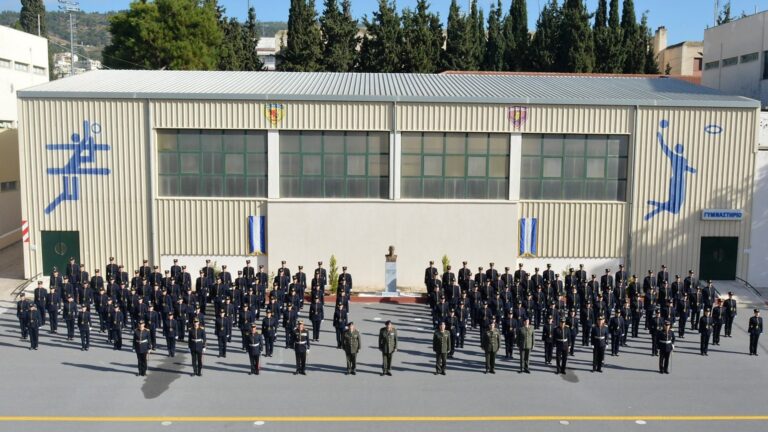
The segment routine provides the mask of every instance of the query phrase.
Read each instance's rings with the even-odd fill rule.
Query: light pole
[[[71,59],[70,76],[74,76],[74,54],[75,49],[74,42],[74,37],[75,27],[73,13],[80,12],[79,2],[72,0],[58,0],[60,10],[68,12],[69,16],[70,28],[70,49]]]

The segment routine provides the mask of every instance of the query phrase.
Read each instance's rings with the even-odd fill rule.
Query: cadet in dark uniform
[[[544,357],[546,365],[551,365],[554,346],[554,331],[556,326],[553,321],[553,316],[549,315],[547,319],[547,323],[543,327],[542,336],[542,341],[544,344]]]
[[[579,321],[576,315],[576,310],[571,308],[569,317],[567,319],[566,324],[569,329],[569,334],[570,338],[569,342],[570,352],[570,356],[574,356],[574,350],[575,344],[579,331]]]
[[[246,345],[250,363],[250,370],[249,375],[254,374],[259,375],[259,367],[260,357],[264,343],[264,340],[255,323],[251,323],[251,330],[247,337]]]
[[[176,344],[177,336],[177,324],[173,312],[169,312],[168,317],[165,321],[164,326],[163,333],[166,339],[166,343],[169,357],[175,357]]]
[[[604,325],[605,321],[603,316],[598,317],[598,324],[591,329],[591,336],[593,348],[593,353],[592,372],[596,371],[602,373],[602,367],[604,362],[604,358],[606,346],[606,341],[608,333],[608,328]]]
[[[318,297],[313,297],[312,300],[309,311],[309,318],[312,323],[313,341],[319,341],[320,332],[321,324],[324,319],[324,308]]]
[[[393,353],[397,350],[397,332],[389,319],[381,330],[380,329],[378,343],[379,349],[382,353],[382,371],[381,376],[385,375],[392,376],[390,369],[392,364]]]
[[[272,315],[272,310],[267,309],[266,313],[266,317],[262,321],[262,333],[265,340],[265,357],[271,357],[273,352],[274,344],[276,337],[277,325],[277,321]]]
[[[78,315],[77,322],[81,340],[81,351],[88,351],[90,344],[90,329],[92,324],[91,319],[90,313],[87,309],[86,305],[82,305],[80,311]]]
[[[310,341],[309,332],[304,327],[304,323],[300,320],[298,323],[298,327],[293,335],[293,343],[296,361],[296,370],[293,375],[301,374],[302,375],[306,375],[306,361],[307,353],[310,349]]]
[[[433,339],[432,348],[436,355],[436,368],[435,375],[441,374],[442,375],[446,375],[446,366],[448,353],[450,352],[451,345],[450,334],[446,331],[444,322],[440,322],[438,328],[433,335]]]
[[[611,356],[618,356],[619,354],[620,344],[624,336],[624,320],[615,309],[612,313],[612,316],[609,323],[609,332],[611,335]]]
[[[659,332],[663,329],[664,324],[664,320],[661,315],[661,308],[656,308],[655,312],[655,316],[649,325],[652,341],[651,345],[652,347],[652,356],[658,356],[658,336]]]
[[[514,317],[514,311],[510,309],[507,316],[502,322],[502,329],[504,337],[505,345],[505,359],[513,359],[513,353],[516,345],[515,342],[517,334],[518,322]]]
[[[556,374],[565,374],[566,365],[569,352],[569,346],[572,342],[571,334],[570,330],[566,324],[566,318],[561,316],[559,326],[555,329],[553,334],[556,351],[556,365],[557,367]]]
[[[724,303],[724,311],[725,337],[731,337],[732,324],[737,314],[737,304],[733,296],[733,292],[728,292],[728,299]]]
[[[124,315],[119,306],[115,306],[111,321],[111,334],[113,342],[113,350],[122,350],[122,329],[125,324],[125,320]]]
[[[750,355],[758,356],[757,349],[759,337],[763,330],[763,320],[760,316],[760,309],[754,309],[754,316],[749,319],[748,328],[748,332],[750,336]]]
[[[145,322],[141,319],[138,323],[138,328],[134,331],[133,344],[133,349],[137,355],[138,361],[138,371],[137,376],[146,376],[147,364],[147,355],[151,347],[149,330],[145,328]]]
[[[194,322],[194,327],[189,331],[188,344],[192,357],[193,372],[192,376],[202,376],[203,358],[203,354],[206,349],[206,333],[199,320],[195,319]]]
[[[669,374],[669,363],[671,354],[674,348],[675,337],[674,333],[671,329],[671,324],[668,320],[664,322],[664,328],[660,330],[657,337],[658,347],[660,355],[659,364],[659,373]]]
[[[713,324],[712,319],[710,315],[710,311],[708,308],[704,310],[704,314],[699,320],[697,328],[700,334],[700,352],[702,356],[708,356],[708,351],[709,339],[712,332]]]
[[[500,347],[501,341],[499,332],[496,328],[495,322],[491,322],[490,326],[485,336],[485,343],[483,347],[485,355],[485,373],[495,374],[495,363],[496,355]]]
[[[348,317],[347,309],[345,308],[343,304],[338,304],[335,313],[334,311],[333,323],[336,333],[337,348],[341,349],[342,341],[342,336],[345,329],[347,325]]]
[[[349,322],[347,331],[344,334],[342,341],[342,346],[346,356],[347,370],[346,374],[356,375],[356,358],[361,346],[360,332],[355,327],[353,322]]]
[[[215,320],[215,335],[217,336],[218,346],[218,356],[219,358],[223,357],[226,358],[228,328],[231,327],[231,321],[226,315],[225,311],[222,309],[219,314],[219,315]]]
[[[18,317],[21,333],[21,339],[25,341],[28,337],[27,322],[29,315],[30,302],[26,298],[23,292],[19,294],[20,299],[17,303],[17,319]]]
[[[63,307],[63,316],[67,326],[67,340],[74,340],[74,329],[76,320],[77,310],[77,305],[74,301],[73,297],[69,296],[66,302]]]
[[[535,347],[534,329],[530,325],[530,320],[526,317],[524,317],[522,326],[518,330],[517,340],[520,356],[520,368],[519,373],[530,373],[529,368],[530,351]]]
[[[724,309],[722,305],[722,299],[718,298],[714,307],[713,306],[712,315],[713,324],[712,343],[714,345],[719,345],[720,335],[723,323]]]
[[[38,343],[39,329],[42,325],[42,319],[36,305],[33,302],[29,307],[28,318],[26,323],[30,341],[30,350],[38,350]]]

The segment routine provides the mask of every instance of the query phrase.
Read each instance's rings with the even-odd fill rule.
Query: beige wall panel
[[[266,206],[264,202],[251,200],[185,199],[164,198],[156,200],[158,216],[158,245],[160,255],[249,255],[248,225],[248,216],[256,216],[265,215]]]
[[[537,217],[539,257],[554,258],[580,257],[588,258],[624,257],[626,253],[626,218],[628,205],[624,203],[604,202],[520,201],[520,217]]]
[[[308,130],[389,130],[391,126],[391,104],[379,103],[355,103],[329,102],[325,103],[297,101],[281,102],[284,108],[284,113],[281,120],[273,126],[265,113],[267,103],[255,101],[204,101],[170,100],[151,102],[154,110],[153,123],[155,128],[235,129],[285,129]]]
[[[672,272],[681,274],[691,268],[699,274],[700,238],[706,236],[739,236],[739,249],[737,276],[744,278],[747,274],[748,259],[744,251],[749,249],[755,157],[757,110],[717,109],[662,109],[644,108],[639,111],[637,135],[634,140],[635,150],[632,220],[632,270],[636,272],[659,268],[661,264],[666,264]],[[670,161],[662,152],[657,136],[662,118],[669,121],[669,128],[663,129],[664,139],[670,148],[682,143],[689,165],[697,170],[696,174],[686,174],[687,187],[685,200],[677,214],[662,212],[647,221],[643,219],[654,207],[647,204],[648,200],[669,201],[669,186],[672,170]],[[701,221],[702,209],[742,209],[745,218],[741,221]],[[723,129],[719,134],[706,133],[705,128],[709,125],[717,125]]]
[[[59,100],[27,99],[21,101],[19,137],[22,149],[21,168],[22,217],[30,221],[31,248],[25,248],[26,272],[28,277],[42,271],[41,230],[79,231],[80,258],[90,271],[106,264],[109,256],[113,255],[128,268],[137,267],[142,257],[149,255],[149,237],[147,219],[147,170],[146,116],[143,102],[118,100]],[[109,168],[112,174],[105,176],[79,175],[79,201],[65,201],[48,215],[43,211],[63,190],[61,175],[47,175],[47,168],[63,168],[71,158],[72,151],[47,151],[46,144],[68,144],[74,132],[83,134],[83,120],[88,120],[101,126],[100,134],[92,134],[97,144],[110,144],[111,151],[97,151],[94,164],[82,164],[82,168]]]
[[[630,134],[631,118],[631,107],[574,106],[553,106],[519,105],[527,107],[527,121],[517,130],[508,119],[508,107],[515,104],[506,105],[492,104],[487,105],[467,104],[398,104],[397,129],[403,131],[452,131],[477,132],[557,133],[610,134]]]
[[[0,182],[15,181],[19,181],[19,154],[18,129],[0,129],[0,150],[3,156],[0,160]]]

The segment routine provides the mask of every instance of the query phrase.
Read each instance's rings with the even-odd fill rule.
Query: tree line
[[[468,11],[462,11],[456,0],[452,0],[445,29],[437,13],[431,12],[428,0],[418,0],[414,9],[406,8],[399,14],[395,0],[379,0],[378,9],[358,22],[351,16],[351,0],[324,0],[324,11],[318,16],[314,0],[291,0],[286,44],[279,53],[278,69],[287,71],[378,72],[431,73],[449,70],[470,71],[521,71],[597,73],[659,74],[646,12],[638,23],[633,0],[624,0],[620,12],[618,0],[599,0],[595,12],[588,11],[582,0],[548,0],[538,18],[534,32],[529,32],[526,0],[512,0],[507,10],[499,0],[489,10],[487,19],[475,0],[471,2]]]

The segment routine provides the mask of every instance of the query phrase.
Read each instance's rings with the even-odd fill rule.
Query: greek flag
[[[519,249],[519,254],[524,255],[528,254],[536,256],[537,254],[537,218],[521,218],[520,222]]]
[[[260,253],[262,254],[266,252],[265,233],[265,228],[266,216],[248,216],[249,230],[249,253]]]

